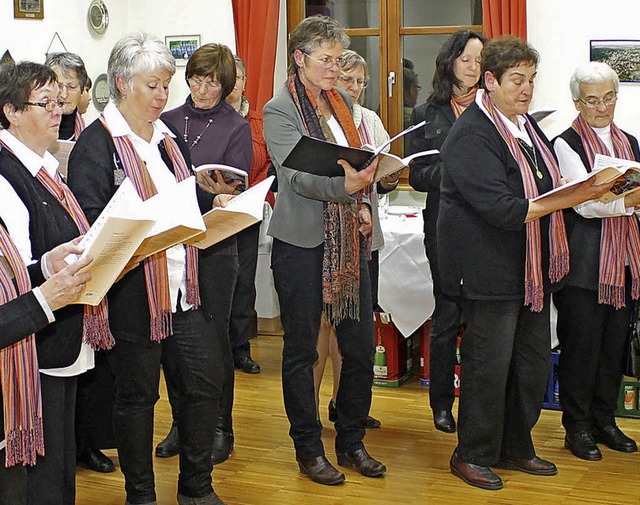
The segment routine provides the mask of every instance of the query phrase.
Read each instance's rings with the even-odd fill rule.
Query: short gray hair
[[[234,60],[236,65],[242,72],[245,77],[246,77],[246,68],[244,63],[241,57],[237,55],[234,55]]]
[[[88,80],[88,76],[85,65],[81,57],[75,53],[65,52],[48,53],[44,65],[54,69],[59,68],[63,76],[70,78],[70,72],[74,71],[78,79],[80,92],[84,89]]]
[[[618,93],[619,87],[619,78],[616,72],[607,64],[602,62],[593,61],[581,65],[575,70],[570,82],[570,89],[573,101],[577,101],[580,97],[580,84],[595,84],[610,80],[613,82],[615,92]]]
[[[135,78],[140,73],[161,68],[167,70],[172,76],[176,72],[175,59],[165,44],[156,37],[150,34],[137,31],[128,34],[121,38],[114,46],[109,57],[107,73],[111,98],[118,102],[123,97],[116,85],[116,77],[121,77],[131,89]]]
[[[362,67],[364,71],[365,79],[369,80],[369,75],[368,66],[366,61],[361,55],[356,52],[352,50],[346,49],[342,54],[340,58],[340,62],[339,67],[343,72],[348,72],[357,68]]]
[[[349,47],[350,39],[346,33],[346,29],[336,20],[326,16],[315,15],[304,19],[293,31],[289,36],[288,46],[287,50],[288,54],[288,72],[292,73],[297,71],[294,55],[295,51],[299,50],[305,54],[309,54],[316,50],[323,42],[327,42],[331,44],[342,44],[344,50]]]

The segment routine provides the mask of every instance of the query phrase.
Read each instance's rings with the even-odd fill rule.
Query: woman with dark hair
[[[217,163],[239,168],[250,174],[253,157],[253,152],[250,126],[225,99],[233,90],[236,85],[236,63],[232,52],[227,46],[220,44],[206,44],[194,52],[188,60],[185,77],[191,93],[183,105],[163,114],[162,119],[174,125],[186,143],[194,166],[210,163]],[[208,249],[207,253],[215,259],[214,266],[217,285],[202,287],[210,291],[216,305],[214,313],[215,333],[212,337],[219,341],[224,350],[217,365],[223,370],[224,382],[211,453],[212,463],[219,464],[226,460],[232,451],[234,442],[232,419],[232,409],[234,397],[234,367],[229,335],[232,302],[238,277],[239,263],[236,236],[232,236]],[[174,420],[171,432],[156,449],[156,456],[165,457],[177,454],[179,434],[175,426],[180,415],[178,407],[179,393],[170,377],[167,383]],[[217,171],[212,178],[200,172],[203,189],[219,196],[237,194],[236,185],[227,185]]]
[[[473,102],[454,124],[441,151],[443,162],[440,206],[437,227],[437,239],[442,291],[460,302],[467,327],[462,341],[461,356],[463,367],[458,422],[458,445],[450,460],[450,471],[469,485],[493,490],[502,488],[502,479],[488,467],[508,468],[534,475],[549,476],[557,474],[556,465],[537,456],[531,432],[539,417],[550,368],[550,294],[568,272],[569,254],[562,209],[601,196],[612,184],[594,186],[590,180],[537,201],[536,197],[558,186],[561,176],[551,144],[527,112],[531,102],[539,55],[527,42],[515,37],[499,37],[486,43],[482,51],[483,89],[478,91]]]
[[[424,241],[433,281],[433,293],[435,301],[430,338],[429,361],[430,378],[429,387],[429,399],[435,426],[439,430],[450,433],[455,432],[455,421],[451,411],[454,401],[454,370],[456,362],[456,341],[461,319],[461,311],[457,302],[445,296],[441,288],[436,237],[436,226],[440,197],[440,184],[443,161],[440,155],[417,158],[410,165],[409,183],[415,190],[429,193],[423,213],[424,227]],[[426,119],[426,126],[410,134],[409,154],[434,149],[440,149],[455,121],[473,101],[481,75],[480,61],[482,48],[486,39],[481,35],[469,30],[461,30],[451,35],[441,49],[436,59],[436,67],[433,78],[433,88],[426,102],[414,108],[411,121],[413,125]]]
[[[220,361],[224,353],[224,342],[215,338],[213,287],[218,283],[209,252],[179,244],[148,257],[109,290],[110,323],[117,344],[107,355],[115,380],[114,426],[120,465],[125,478],[126,504],[156,504],[153,463],[154,407],[159,397],[160,365],[180,393],[178,428],[181,437],[177,500],[180,505],[213,505],[223,503],[213,490],[211,452],[223,379]],[[98,120],[87,127],[74,147],[69,160],[69,181],[89,219],[95,221],[126,177],[131,180],[139,196],[144,199],[172,190],[177,183],[192,178],[189,150],[178,133],[159,118],[167,102],[169,85],[175,70],[175,60],[163,42],[148,34],[134,31],[117,41],[109,56],[108,73],[111,100]],[[193,198],[198,198],[201,211],[210,210],[214,199],[207,193],[197,190],[194,183]]]
[[[278,175],[279,192],[268,233],[273,236],[272,267],[284,331],[282,370],[284,400],[299,469],[312,480],[325,485],[341,484],[345,477],[326,459],[315,404],[313,366],[318,357],[316,347],[321,318],[324,313],[337,332],[338,344],[343,357],[339,390],[336,403],[338,415],[335,445],[339,465],[355,468],[366,477],[380,477],[386,472],[386,467],[368,454],[363,444],[366,418],[370,408],[374,350],[372,305],[363,236],[358,230],[364,225],[370,229],[371,217],[369,205],[363,202],[361,190],[371,183],[378,162],[359,172],[344,161],[340,162],[345,171],[344,177],[326,177],[307,174],[283,165],[284,161],[303,134],[344,145],[360,146],[361,142],[350,111],[348,95],[333,87],[341,56],[349,41],[344,28],[332,18],[315,16],[304,19],[290,35],[288,44],[289,76],[286,84],[264,108],[265,139]]]

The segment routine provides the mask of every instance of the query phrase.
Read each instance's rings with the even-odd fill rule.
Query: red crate
[[[393,323],[389,314],[375,312],[374,319],[376,354],[374,358],[374,385],[388,387],[397,387],[408,379],[412,370],[412,340],[401,335]]]

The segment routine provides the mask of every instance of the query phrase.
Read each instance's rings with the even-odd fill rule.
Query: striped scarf
[[[538,313],[543,309],[544,292],[542,272],[542,248],[540,219],[526,222],[525,302],[525,306],[531,304],[531,310]],[[499,133],[508,146],[510,152],[517,162],[523,182],[525,197],[531,199],[538,196],[538,189],[532,172],[518,142],[500,116],[489,98],[488,93],[484,92],[482,96],[482,103],[488,112]],[[550,254],[549,263],[549,277],[552,282],[558,282],[569,272],[569,252],[563,214],[561,210],[550,214],[549,241]],[[534,145],[543,160],[556,187],[561,177],[556,159],[531,124],[529,118],[525,116],[525,127]]]
[[[73,140],[76,141],[79,137],[79,136],[85,128],[85,122],[81,114],[76,110],[75,115],[74,129],[74,133]]]
[[[34,334],[0,350],[0,378],[2,389],[6,453],[5,467],[10,467],[20,463],[24,465],[35,465],[37,455],[44,456],[44,442],[42,420],[42,405],[39,373]],[[0,225],[0,248],[8,266],[13,272],[8,271],[4,267],[0,267],[0,304],[4,304],[31,290],[31,282],[26,268],[18,251],[4,227]],[[12,277],[12,272],[15,279],[15,286]]]
[[[357,202],[324,202],[324,241],[322,278],[323,282],[323,309],[334,326],[346,318],[359,319],[359,265],[358,210],[363,192],[359,192]],[[336,141],[326,136],[332,134],[319,110],[316,100],[308,91],[296,73],[291,73],[288,78],[287,87],[300,114],[309,136],[323,140]],[[322,91],[324,97],[329,104],[336,119],[344,132],[350,146],[362,146],[351,115],[351,111],[338,91],[332,89],[328,91]],[[325,122],[325,128],[322,127],[321,121]]]
[[[362,145],[366,144],[375,147],[378,147],[374,145],[375,140],[369,131],[369,130],[364,119],[364,115],[361,115],[361,120],[357,129],[360,139]],[[378,203],[376,194],[374,191],[375,183],[363,188],[363,192],[369,199],[372,205],[377,205]],[[364,253],[367,260],[372,260],[372,254],[371,248],[372,244],[372,237],[371,235],[365,238],[364,243],[365,249]]]
[[[640,295],[640,230],[636,215],[602,218],[599,266],[599,286],[598,303],[612,305],[617,309],[625,306],[625,259],[628,259],[632,280],[632,298],[637,299]],[[606,145],[579,114],[572,124],[572,128],[577,132],[581,139],[583,147],[590,165],[589,170],[593,167],[596,154],[611,155]],[[612,122],[610,128],[614,151],[613,156],[624,159],[636,161],[628,137]]]
[[[476,85],[463,95],[458,96],[452,95],[450,102],[451,106],[456,118],[457,118],[467,109],[470,104],[474,101],[476,93],[478,89],[478,85]]]
[[[172,326],[172,318],[166,252],[162,251],[144,259],[145,282],[150,313],[151,329],[150,339],[159,342],[173,333]],[[141,198],[145,200],[157,194],[157,190],[147,170],[144,162],[140,157],[128,136],[113,136],[107,125],[103,115],[99,119],[112,138],[126,176],[130,178]],[[198,277],[198,252],[195,247],[185,245],[186,253],[186,282],[187,286],[186,301],[195,308],[200,307],[200,301]],[[181,181],[187,178],[191,175],[186,163],[176,143],[169,135],[165,133],[163,142],[167,153],[172,163],[176,180]]]

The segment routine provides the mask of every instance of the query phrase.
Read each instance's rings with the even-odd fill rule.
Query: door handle
[[[393,72],[389,72],[387,80],[388,96],[390,99],[393,95],[393,86],[396,82],[396,76],[395,72],[391,71]]]

